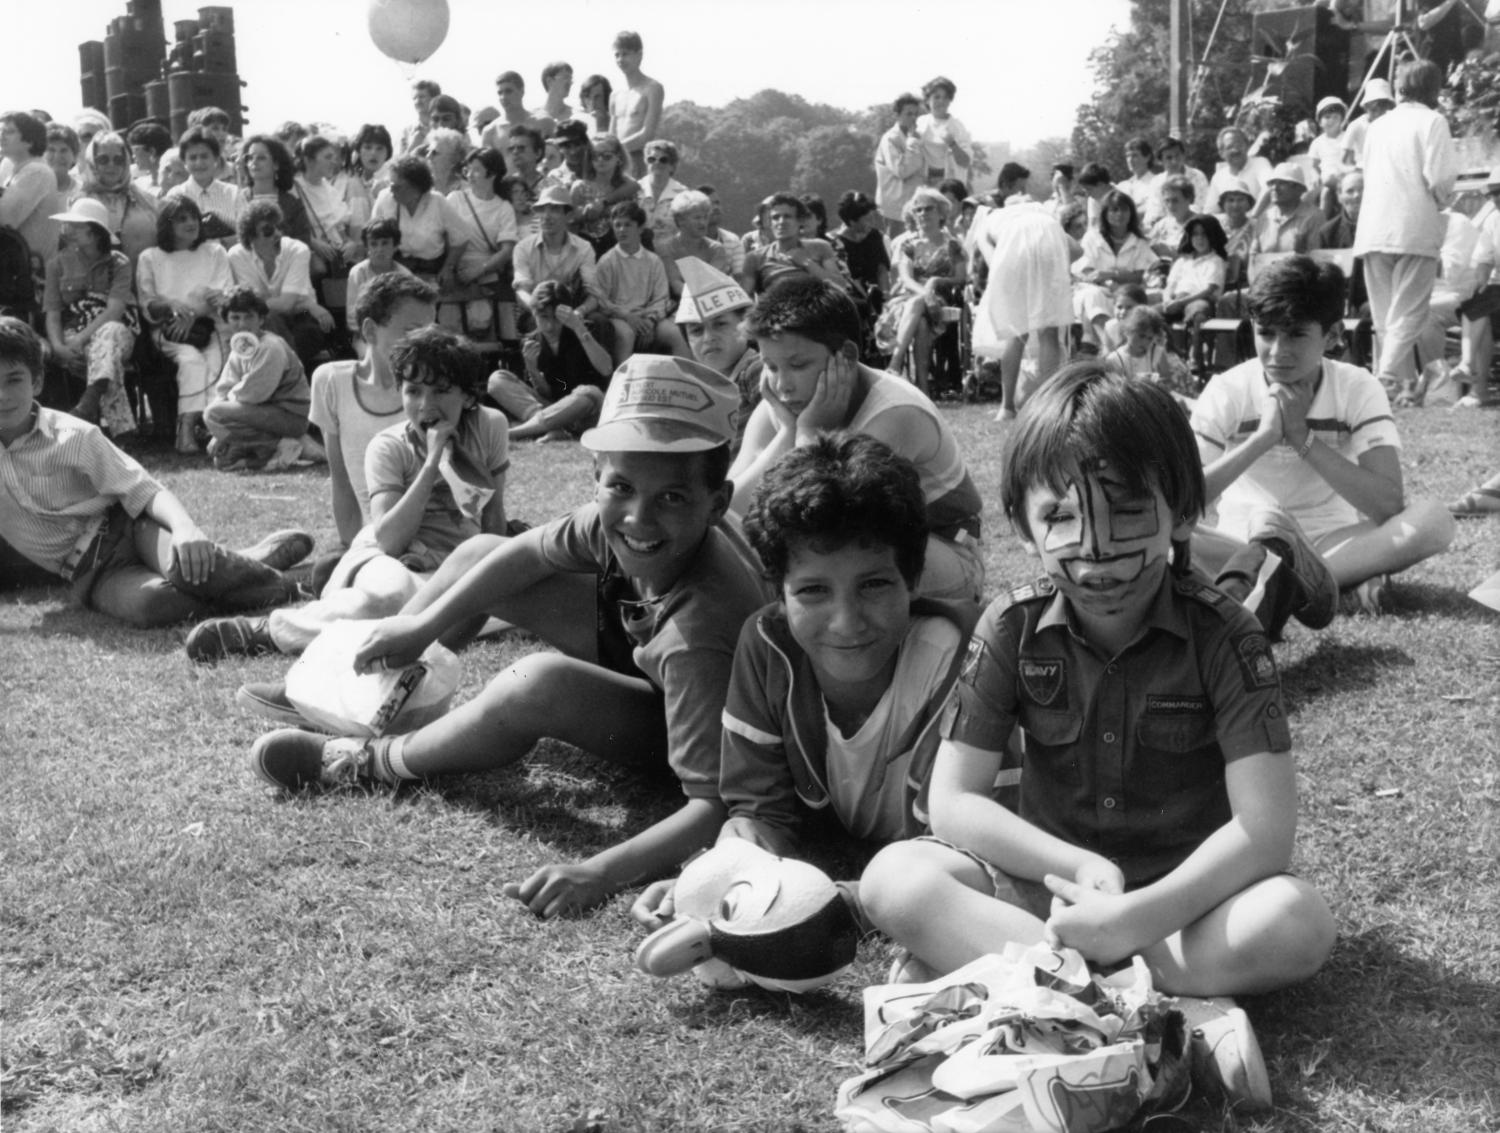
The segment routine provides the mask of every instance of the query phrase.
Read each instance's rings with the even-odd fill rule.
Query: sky
[[[516,70],[527,79],[527,105],[541,104],[540,71],[552,59],[569,61],[579,81],[594,71],[617,80],[610,44],[617,30],[636,30],[645,42],[644,72],[664,82],[668,103],[682,99],[713,107],[768,87],[853,110],[885,102],[941,72],[959,87],[953,110],[978,140],[1024,148],[1040,138],[1070,134],[1076,108],[1091,92],[1086,56],[1129,17],[1129,0],[948,0],[934,5],[913,0],[526,0],[448,0],[450,19],[446,41],[416,69],[388,59],[373,46],[367,30],[368,0],[240,0],[234,7],[239,70],[248,120],[254,128],[273,128],[285,120],[330,122],[349,131],[366,121],[385,123],[395,133],[410,120],[409,78],[430,76],[474,110],[493,101],[493,78],[502,70]],[[0,109],[40,107],[63,118],[80,108],[77,44],[103,37],[110,20],[126,13],[126,0],[51,0],[41,33],[15,36],[0,76]],[[199,1],[163,0],[168,37],[174,19],[196,18]]]

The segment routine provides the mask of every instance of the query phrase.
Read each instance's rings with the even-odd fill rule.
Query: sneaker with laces
[[[293,727],[313,731],[322,731],[317,725],[304,717],[296,706],[287,698],[285,681],[250,682],[240,686],[236,693],[236,702],[243,709],[262,718]]]
[[[321,780],[323,769],[323,751],[326,737],[294,728],[285,728],[260,736],[251,747],[251,766],[255,773],[269,784],[291,791],[298,791],[317,785]]]
[[[1321,555],[1308,539],[1294,518],[1283,510],[1273,508],[1258,512],[1251,518],[1249,541],[1262,544],[1279,556],[1300,592],[1292,607],[1292,614],[1304,625],[1312,629],[1326,628],[1338,611],[1338,585]]]
[[[283,529],[270,533],[254,545],[238,552],[244,557],[283,572],[300,563],[310,555],[315,544],[312,535],[297,529]]]
[[[242,616],[207,618],[192,628],[185,640],[185,651],[190,659],[199,663],[212,663],[232,655],[257,656],[278,651],[268,632],[268,618],[251,618]]]
[[[1273,1098],[1265,1062],[1248,1016],[1229,996],[1212,998],[1178,997],[1175,1005],[1183,1014],[1188,1031],[1188,1042],[1193,1084],[1208,1096],[1243,1112],[1261,1112],[1272,1108]]]

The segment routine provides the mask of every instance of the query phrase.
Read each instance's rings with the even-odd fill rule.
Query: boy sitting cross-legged
[[[370,740],[328,737],[286,728],[260,738],[252,749],[252,765],[263,778],[289,789],[359,778],[392,784],[441,774],[483,771],[519,761],[542,737],[553,737],[624,765],[670,763],[688,799],[674,815],[583,863],[549,865],[507,890],[542,917],[586,909],[628,886],[661,876],[713,839],[726,815],[718,794],[721,717],[739,627],[769,597],[753,553],[726,514],[732,488],[725,478],[737,391],[725,378],[691,361],[643,354],[617,371],[597,425],[580,439],[595,454],[596,502],[511,539],[479,536],[455,552],[400,616],[383,621],[356,655],[356,664],[375,669],[408,665],[435,639],[458,645],[490,614],[527,629],[559,650],[530,654],[498,676],[477,696],[416,733]]]
[[[305,559],[314,544],[302,531],[278,531],[247,552],[230,551],[208,540],[178,499],[150,476],[140,464],[112,444],[95,425],[36,403],[44,382],[43,343],[34,330],[22,320],[0,316],[0,566],[16,555],[47,573],[71,582],[76,602],[145,629],[217,612],[256,609],[297,599],[298,585],[280,572]]]
[[[318,601],[275,611],[263,618],[233,617],[202,621],[188,636],[184,647],[192,660],[208,663],[232,654],[299,653],[331,622],[384,616],[398,612],[450,553],[472,535],[506,532],[504,489],[509,460],[505,415],[478,402],[484,391],[484,359],[469,343],[445,327],[428,326],[413,331],[391,349],[390,364],[400,390],[405,420],[380,432],[370,441],[364,459],[372,522],[357,534],[325,585]]]
[[[230,346],[215,391],[215,399],[205,410],[204,421],[213,438],[210,449],[216,469],[228,471],[263,467],[277,452],[278,444],[285,438],[300,455],[300,440],[307,432],[311,393],[305,371],[291,345],[264,325],[270,311],[264,299],[251,288],[240,286],[228,291],[219,309],[230,331]]]
[[[1277,671],[1265,636],[1250,614],[1188,570],[1188,535],[1206,500],[1187,420],[1167,391],[1084,362],[1064,369],[1022,409],[1003,460],[1002,506],[1046,576],[992,603],[976,628],[930,780],[931,837],[889,846],[870,863],[860,887],[870,919],[913,954],[910,969],[946,973],[1011,941],[1071,947],[1106,968],[1142,955],[1159,990],[1180,996],[1205,997],[1270,991],[1312,976],[1327,957],[1336,931],[1326,903],[1311,886],[1288,873],[1296,822],[1295,771]],[[1269,1086],[1246,1017],[1230,1004],[1183,1000],[1203,1064],[1235,1101],[1269,1105]],[[1019,813],[991,797],[1004,751],[1022,740]]]

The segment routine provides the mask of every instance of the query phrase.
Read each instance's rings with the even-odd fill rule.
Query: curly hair
[[[457,389],[475,399],[475,405],[486,389],[487,367],[484,358],[469,340],[447,328],[433,324],[413,330],[391,349],[390,356],[391,369],[398,382]]]
[[[841,431],[822,435],[811,444],[793,449],[766,472],[756,491],[744,523],[745,534],[762,561],[766,577],[779,588],[784,580],[792,552],[806,548],[826,553],[852,545],[892,548],[898,569],[909,587],[914,589],[924,566],[927,543],[926,505],[917,468],[880,441],[866,434]]]
[[[862,326],[858,310],[849,295],[836,285],[807,275],[788,273],[759,296],[747,315],[744,326],[747,336],[755,339],[772,338],[782,334],[796,334],[823,345],[831,351],[837,351],[847,343],[860,343]]]
[[[257,144],[264,146],[271,158],[274,172],[274,185],[278,192],[288,193],[292,191],[294,185],[296,172],[292,154],[283,141],[273,135],[258,134],[247,139],[241,148],[240,159],[248,180],[248,166],[250,151]]]
[[[360,290],[354,312],[357,326],[361,326],[368,319],[381,326],[388,324],[398,304],[406,299],[435,306],[438,295],[436,288],[420,278],[401,272],[388,272],[374,277]]]

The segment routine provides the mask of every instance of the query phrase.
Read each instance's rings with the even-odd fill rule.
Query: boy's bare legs
[[[1313,541],[1342,589],[1382,575],[1398,572],[1446,549],[1455,537],[1455,521],[1445,506],[1435,501],[1421,500],[1409,504],[1403,511],[1380,524],[1361,522],[1326,533]]]
[[[305,605],[272,610],[267,620],[268,631],[279,652],[292,655],[302,652],[322,630],[335,621],[378,618],[395,614],[417,593],[422,581],[421,577],[404,566],[396,559],[381,554],[360,567],[351,585]]]

